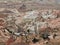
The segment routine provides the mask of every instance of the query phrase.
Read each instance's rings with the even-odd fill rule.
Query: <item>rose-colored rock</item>
[[[53,19],[47,23],[50,24],[48,26],[52,28],[60,27],[60,18],[55,18],[57,19]]]

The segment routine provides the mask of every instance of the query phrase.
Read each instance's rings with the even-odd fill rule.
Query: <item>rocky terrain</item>
[[[51,1],[53,0],[44,0],[46,1],[42,0],[21,0],[15,1],[17,0],[14,1],[10,0],[12,1],[6,0],[7,1],[2,0],[1,2],[0,0],[0,45],[60,45],[60,4],[59,0],[56,1],[56,0]]]

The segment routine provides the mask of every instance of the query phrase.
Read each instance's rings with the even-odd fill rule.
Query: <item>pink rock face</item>
[[[43,28],[39,28],[39,30],[43,32],[43,30],[44,32],[46,28],[44,26]]]
[[[32,43],[29,45],[44,45],[42,41],[41,43]]]
[[[36,44],[30,44],[33,45],[41,45],[38,43]]]
[[[60,18],[56,18],[58,19],[54,19],[48,22],[50,24],[48,26],[52,28],[60,27]]]

